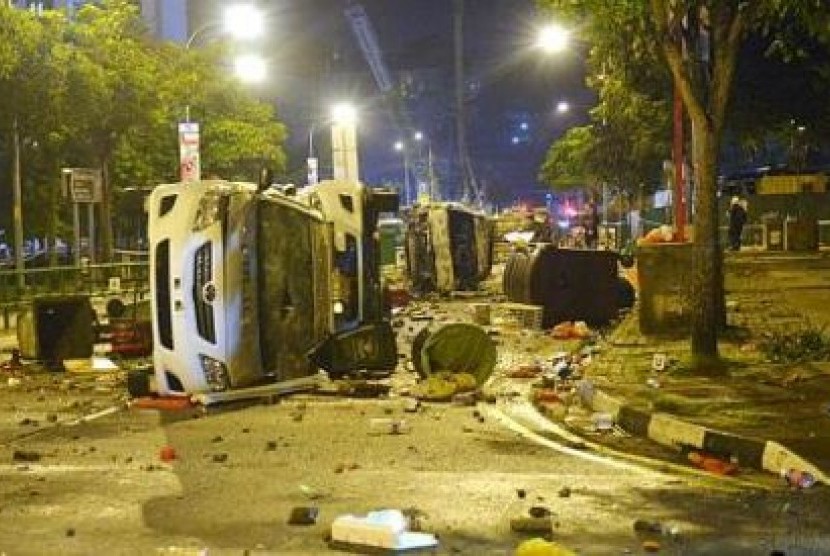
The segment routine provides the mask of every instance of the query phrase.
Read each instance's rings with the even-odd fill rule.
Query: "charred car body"
[[[358,183],[330,181],[300,189],[216,180],[157,186],[148,200],[153,303],[154,367],[159,394],[221,392],[316,376],[318,367],[335,374],[358,369],[393,369],[396,362],[395,338],[382,305],[376,226],[379,212],[397,210],[397,193],[366,187]]]
[[[435,291],[445,293],[455,290],[475,290],[481,281],[489,275],[492,265],[492,225],[486,215],[455,203],[434,203],[425,205],[417,205],[412,208],[407,218],[406,239],[407,270],[414,290],[423,293]]]

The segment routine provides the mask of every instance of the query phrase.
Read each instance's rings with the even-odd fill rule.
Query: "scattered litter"
[[[421,401],[417,399],[411,398],[407,398],[404,405],[403,411],[409,413],[417,413],[421,408]]]
[[[177,459],[177,455],[175,449],[171,446],[168,445],[161,448],[159,455],[160,460],[164,462],[169,462]]]
[[[75,359],[68,359],[63,361],[63,365],[67,372],[76,373],[105,372],[119,371],[119,367],[113,361],[106,357],[97,356],[93,356],[89,358]]]
[[[733,475],[738,473],[738,466],[734,463],[717,457],[700,452],[692,451],[687,456],[688,460],[697,467],[714,474],[721,475]]]
[[[534,518],[540,518],[538,519],[544,518],[551,517],[552,513],[550,509],[546,507],[542,506],[532,506],[528,511],[529,515]]]
[[[307,526],[316,524],[319,513],[319,508],[315,507],[308,507],[305,506],[301,507],[296,507],[292,508],[287,524],[291,525]]]
[[[473,390],[474,391],[461,392],[457,393],[452,396],[452,401],[453,405],[460,406],[474,406],[478,400],[477,392]]]
[[[604,432],[611,431],[614,427],[614,419],[611,414],[599,412],[592,415],[592,419],[593,425],[595,430],[599,432]]]
[[[10,388],[14,388],[20,386],[22,382],[20,378],[14,377],[9,377],[7,381],[7,384]]]
[[[645,552],[660,552],[661,546],[659,542],[652,540],[647,540],[642,543],[642,547]]]
[[[665,370],[668,362],[667,357],[665,353],[654,353],[652,360],[652,370],[655,372],[661,372]]]
[[[571,488],[566,486],[567,487],[562,487],[558,492],[558,496],[561,498],[568,498],[571,496],[572,492]]]
[[[552,520],[549,516],[543,517],[522,516],[516,517],[510,519],[510,527],[512,531],[522,533],[545,534],[551,534],[553,531],[553,524]]]
[[[381,548],[395,550],[406,550],[420,548],[437,547],[438,541],[433,534],[407,531],[407,519],[400,510],[389,509],[370,512],[364,517],[349,515],[338,516],[332,524],[331,533],[331,538],[334,543],[344,543],[351,546]]]
[[[310,500],[318,500],[324,497],[323,494],[313,487],[304,484],[300,484],[299,487],[300,491]]]
[[[12,458],[14,462],[38,462],[41,458],[41,454],[38,452],[30,450],[14,450]]]
[[[225,463],[228,459],[228,454],[226,453],[217,453],[212,456],[212,461],[215,463]]]
[[[646,380],[646,384],[650,387],[652,388],[659,389],[661,386],[660,382],[657,378],[653,377],[651,377]]]
[[[536,390],[534,394],[534,400],[538,403],[557,403],[562,401],[560,396],[557,390],[550,388],[542,388]]]
[[[524,364],[526,365],[521,365],[509,371],[506,375],[510,378],[536,378],[540,374],[542,370],[538,364]]]
[[[20,370],[23,366],[21,359],[21,353],[19,349],[13,349],[9,360],[1,365],[0,364],[0,369],[5,371],[9,371]]]
[[[812,487],[816,481],[815,477],[810,473],[790,468],[790,469],[781,469],[781,477],[786,481],[788,485],[794,488],[806,489]]]
[[[641,519],[636,519],[633,524],[634,531],[638,533],[645,533],[662,534],[663,530],[663,527],[661,523],[657,521],[652,521]]]
[[[369,423],[370,434],[375,435],[399,435],[409,433],[411,430],[408,424],[405,420],[390,418],[372,418]]]
[[[558,544],[541,538],[534,538],[523,541],[518,547],[515,552],[515,556],[575,556],[575,553],[570,550],[565,548]]]
[[[586,323],[582,321],[578,321],[574,322],[570,321],[564,321],[554,326],[551,331],[551,336],[555,339],[561,339],[565,340],[572,339],[586,339],[592,337],[592,332]]]

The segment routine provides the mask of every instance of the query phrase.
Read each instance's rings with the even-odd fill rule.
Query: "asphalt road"
[[[511,404],[476,408],[434,404],[416,413],[404,413],[402,400],[351,400],[298,396],[274,405],[258,405],[211,412],[159,413],[153,410],[122,410],[74,425],[71,412],[93,413],[105,408],[119,393],[74,388],[63,394],[64,411],[53,424],[39,408],[49,406],[42,389],[31,383],[27,389],[3,388],[0,397],[0,462],[0,553],[11,555],[46,554],[268,554],[336,554],[323,539],[335,516],[381,508],[416,509],[424,530],[439,535],[439,554],[510,554],[526,535],[510,531],[509,521],[533,505],[550,509],[555,525],[553,539],[581,554],[641,553],[643,538],[631,527],[635,519],[655,520],[675,528],[676,536],[654,536],[665,554],[768,554],[777,547],[789,554],[826,554],[829,546],[826,524],[827,493],[822,489],[800,492],[736,487],[725,481],[709,481],[592,455],[588,460],[579,450],[541,445],[529,434],[520,434],[495,417]],[[316,525],[296,526],[285,523],[293,506],[316,506],[320,512]],[[405,419],[408,430],[394,436],[372,427],[372,419]],[[40,454],[40,462],[13,462],[14,449]],[[173,446],[178,458],[166,464],[158,456],[163,446]],[[21,424],[26,415],[39,425]]]

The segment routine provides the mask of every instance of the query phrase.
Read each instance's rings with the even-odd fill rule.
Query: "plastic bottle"
[[[782,469],[781,474],[782,478],[784,478],[790,486],[804,489],[812,487],[816,481],[814,476],[810,473],[790,468],[791,469]]]

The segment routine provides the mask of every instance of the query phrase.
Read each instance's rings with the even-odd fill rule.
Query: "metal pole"
[[[88,220],[89,252],[89,259],[90,263],[94,263],[96,258],[95,255],[95,226],[94,207],[94,203],[87,203]]]
[[[74,247],[73,252],[74,266],[80,266],[81,252],[80,254],[81,246],[80,215],[79,205],[77,202],[73,202],[73,241]]]
[[[409,172],[408,153],[407,148],[405,145],[403,151],[404,175],[404,206],[411,204],[411,196],[410,185]]]
[[[25,280],[24,267],[22,207],[21,166],[21,160],[19,128],[17,117],[15,117],[13,123],[13,208],[14,244],[15,268],[17,276],[17,284],[19,288],[25,287]]]

